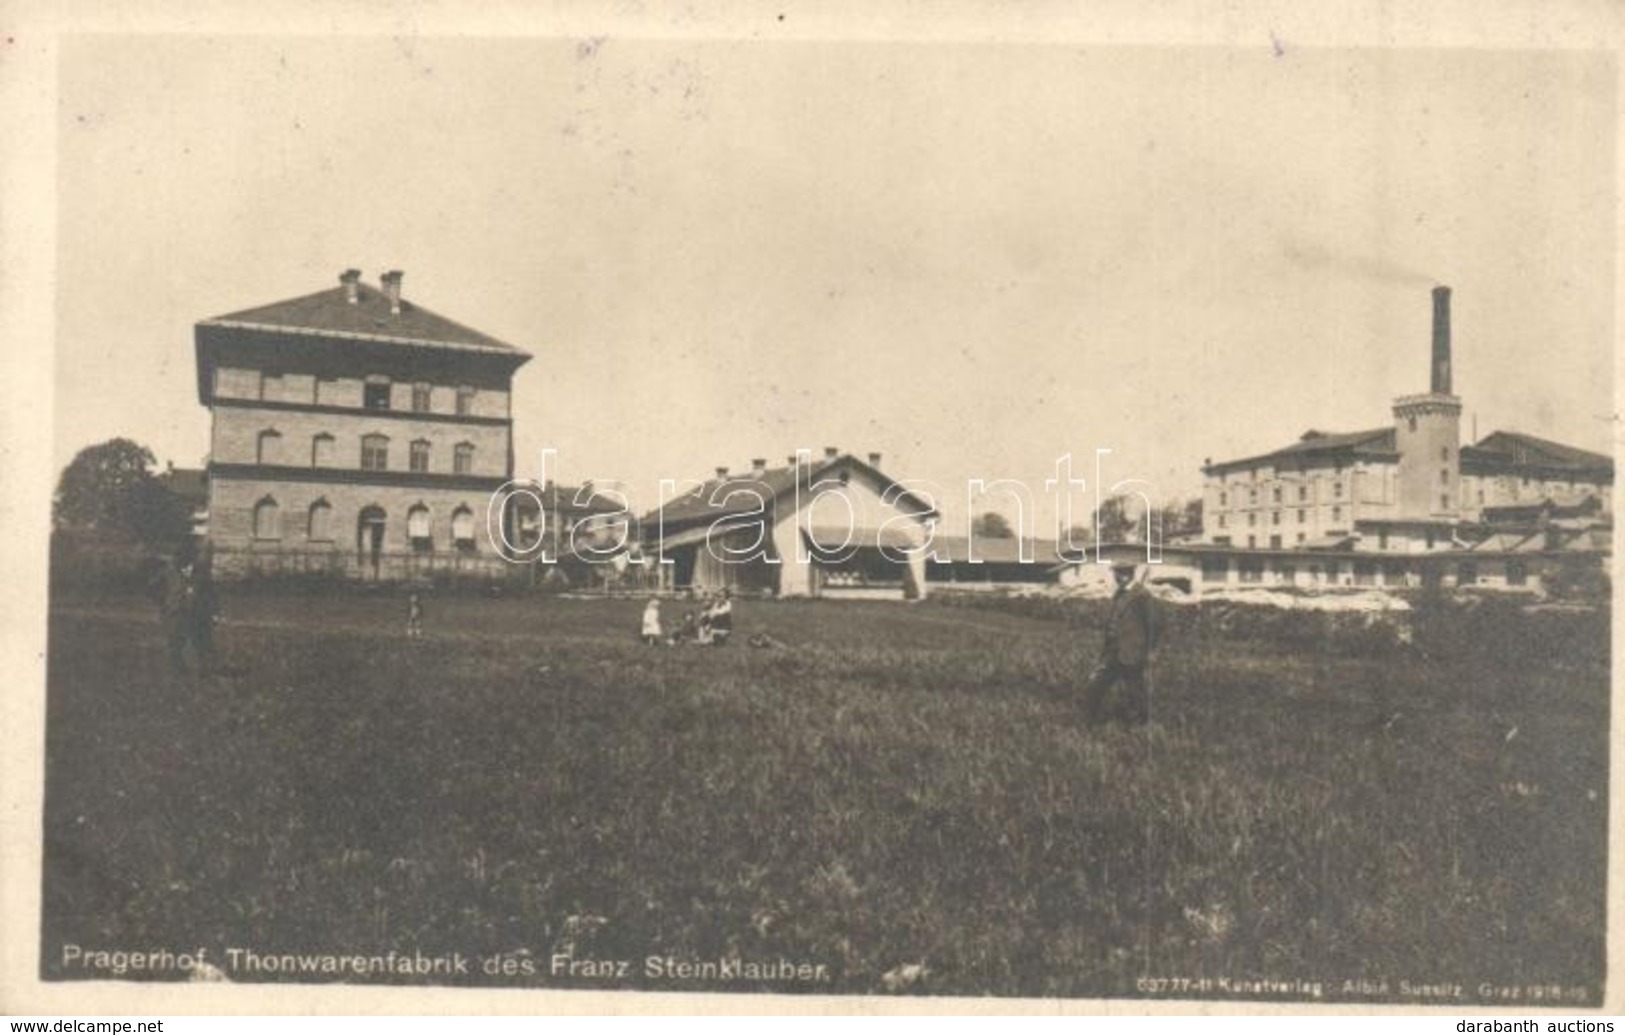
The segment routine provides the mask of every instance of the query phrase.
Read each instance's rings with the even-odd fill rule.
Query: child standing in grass
[[[408,603],[406,632],[409,639],[421,639],[424,611],[420,596],[417,592],[411,592],[409,596]]]
[[[662,634],[659,599],[652,596],[648,601],[643,612],[641,635],[644,643],[648,646],[656,646],[660,641]]]

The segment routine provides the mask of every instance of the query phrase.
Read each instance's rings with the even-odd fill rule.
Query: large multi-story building
[[[491,494],[512,477],[511,382],[529,354],[402,299],[400,271],[383,274],[380,289],[361,283],[359,271],[347,270],[333,289],[201,321],[195,331],[199,399],[213,414],[208,481],[208,534],[215,551],[215,572],[318,570],[374,577],[486,568],[494,571],[501,562],[486,532]]]
[[[1251,457],[1205,464],[1202,543],[1249,549],[1352,549],[1405,553],[1457,549],[1483,538],[1505,507],[1526,506],[1607,511],[1613,478],[1612,458],[1511,431],[1495,431],[1474,444],[1461,445],[1461,400],[1451,392],[1450,289],[1434,288],[1430,391],[1396,399],[1389,425],[1348,434],[1309,430],[1295,443]]]

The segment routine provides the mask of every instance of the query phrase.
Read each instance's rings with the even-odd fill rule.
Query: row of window
[[[256,502],[253,511],[252,535],[257,540],[275,541],[284,539],[284,510],[274,496],[268,495]],[[304,515],[305,538],[312,543],[332,543],[335,539],[332,506],[324,497],[311,504]],[[414,549],[423,552],[432,550],[434,533],[431,510],[420,502],[407,511],[407,535]],[[451,542],[457,548],[466,550],[473,547],[475,535],[474,514],[467,505],[459,505],[450,515]],[[377,541],[381,543],[386,520],[382,508],[370,507],[360,513],[357,528],[358,542],[365,542],[374,529]]]
[[[380,471],[389,470],[390,439],[387,435],[372,433],[360,437],[359,467],[363,470]],[[283,436],[275,428],[260,431],[257,438],[256,461],[261,464],[283,464],[287,462],[283,450]],[[311,467],[334,467],[335,436],[324,432],[312,437],[309,459]],[[429,440],[419,439],[408,443],[408,471],[415,473],[430,473],[433,447]],[[475,446],[467,441],[454,445],[452,474],[471,474],[474,470]]]
[[[1328,471],[1335,474],[1342,474],[1349,466],[1344,460],[1334,460],[1330,465],[1290,465],[1279,467],[1263,466],[1239,471],[1233,470],[1218,476],[1222,484],[1229,485],[1238,482],[1242,483],[1267,481],[1282,475],[1295,475],[1301,477],[1318,478]]]
[[[1342,520],[1342,506],[1332,506],[1331,511],[1331,520],[1336,521]],[[1297,509],[1296,514],[1297,522],[1301,524],[1308,522],[1308,513],[1306,509]],[[1254,513],[1247,513],[1247,527],[1256,527],[1259,514]],[[1271,525],[1281,525],[1281,510],[1271,512]],[[1228,515],[1220,514],[1217,520],[1218,527],[1223,528],[1228,527]]]
[[[461,385],[450,388],[425,382],[414,382],[412,386],[410,407],[413,412],[432,412],[436,391],[454,391],[454,412],[461,417],[473,414],[477,389],[468,385]],[[384,375],[369,375],[363,381],[363,408],[375,410],[388,410],[392,408],[392,380]],[[288,401],[282,373],[273,371],[259,371],[258,398],[263,401]],[[330,386],[324,394],[323,385],[332,386],[336,381],[319,377],[314,379],[310,402],[319,404],[329,401],[332,390]]]
[[[1298,484],[1297,500],[1304,503],[1310,498],[1307,484]],[[1274,486],[1271,491],[1272,502],[1279,503],[1283,501],[1283,491],[1281,486]],[[1249,504],[1256,505],[1259,500],[1259,491],[1256,487],[1248,490]],[[1229,506],[1229,492],[1220,490],[1218,504],[1221,508]],[[1343,494],[1343,483],[1339,481],[1333,483],[1332,492],[1334,497],[1341,498]]]

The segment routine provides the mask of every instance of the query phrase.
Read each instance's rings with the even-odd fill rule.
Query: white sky
[[[196,320],[333,286],[341,268],[404,269],[407,298],[535,353],[515,382],[519,474],[535,474],[542,447],[559,449],[563,480],[623,478],[641,504],[653,504],[659,477],[693,477],[801,448],[884,452],[887,473],[941,483],[948,516],[963,514],[968,479],[1019,478],[1039,492],[1058,455],[1110,448],[1109,478],[1145,477],[1170,496],[1193,492],[1202,460],[1264,452],[1314,427],[1346,431],[1386,424],[1392,396],[1427,389],[1431,283],[1454,286],[1456,389],[1482,434],[1505,427],[1609,452],[1612,397],[1615,69],[1608,55],[1565,52],[1350,50],[654,40],[109,36],[65,40],[61,52],[55,461],[60,468],[83,445],[126,434],[179,464],[197,465],[207,450],[207,413],[196,403],[191,330]]]

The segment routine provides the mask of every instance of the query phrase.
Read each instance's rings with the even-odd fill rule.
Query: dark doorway
[[[386,516],[383,508],[372,505],[362,509],[358,517],[357,538],[358,563],[365,571],[369,566],[374,577],[378,575],[386,525]]]

